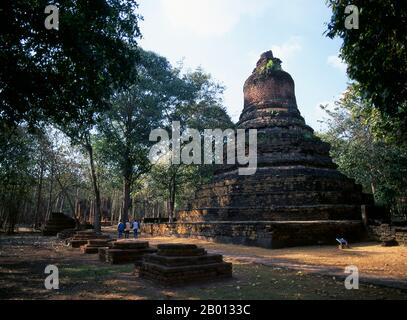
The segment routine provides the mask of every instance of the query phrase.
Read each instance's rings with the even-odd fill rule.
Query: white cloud
[[[250,1],[244,0],[161,0],[161,9],[165,18],[169,21],[172,26],[177,29],[182,29],[187,32],[191,32],[200,36],[221,36],[231,31],[239,22],[244,15],[256,15],[269,6],[271,1],[263,0]]]
[[[284,70],[289,69],[290,61],[292,62],[297,54],[301,52],[303,47],[302,45],[303,39],[298,36],[292,36],[286,41],[279,45],[272,45],[272,46],[259,51],[255,51],[251,50],[248,55],[250,66],[254,68],[262,53],[271,49],[273,53],[274,57],[279,58],[283,63],[282,65]]]
[[[297,36],[292,36],[294,37],[291,37],[285,42],[280,45],[273,45],[271,48],[273,52],[274,57],[280,58],[283,62],[283,63],[287,62],[291,59],[298,53],[302,51],[302,38]]]
[[[347,68],[346,62],[345,64],[344,61],[337,56],[336,55],[332,55],[327,58],[327,64],[332,67],[337,69],[346,74]]]

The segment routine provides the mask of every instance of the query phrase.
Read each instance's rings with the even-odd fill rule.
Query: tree
[[[187,84],[191,93],[191,97],[183,103],[178,104],[168,111],[166,123],[168,124],[167,131],[171,131],[170,125],[174,121],[178,121],[181,126],[181,135],[186,132],[189,127],[198,130],[203,139],[205,129],[222,129],[233,128],[234,126],[223,105],[223,95],[224,87],[212,79],[211,75],[206,73],[200,68],[192,72],[188,72],[182,76],[183,81]],[[178,196],[192,192],[204,181],[206,181],[212,176],[213,170],[213,166],[209,165],[183,164],[173,164],[168,162],[168,155],[164,155],[163,159],[156,164],[152,170],[151,177],[160,191],[167,199],[167,210],[170,222],[174,217],[174,213],[176,205],[176,200],[183,200]],[[183,149],[188,143],[183,143],[181,146],[181,153]],[[170,153],[174,151],[171,148]]]
[[[133,1],[110,1],[104,0],[86,1],[64,0],[7,0],[1,2],[0,18],[2,22],[2,30],[0,36],[0,58],[2,62],[0,70],[0,118],[13,123],[27,121],[31,124],[37,124],[42,121],[50,121],[60,124],[68,123],[82,118],[89,119],[95,110],[104,110],[112,88],[129,80],[134,69],[132,68],[137,57],[133,49],[140,34],[137,22],[141,18],[136,14],[137,4]],[[47,30],[44,25],[45,18],[44,9],[52,3],[59,8],[59,30]]]
[[[0,136],[0,195],[1,204],[0,209],[2,224],[5,223],[8,233],[13,233],[15,224],[17,223],[19,216],[25,203],[30,202],[30,188],[35,185],[35,163],[33,156],[37,146],[33,136],[28,132],[26,127],[11,127],[3,123],[2,132],[6,133]]]
[[[348,74],[350,78],[358,82],[361,88],[362,98],[366,100],[367,105],[371,105],[380,110],[383,129],[392,132],[394,137],[398,137],[398,142],[407,143],[407,58],[406,43],[407,7],[405,2],[394,0],[373,1],[359,0],[328,0],[327,3],[333,13],[327,29],[327,36],[331,38],[338,37],[343,39],[340,55],[348,65]],[[359,29],[348,29],[345,25],[346,14],[345,10],[348,5],[355,5],[359,11]]]
[[[131,204],[130,196],[134,182],[143,174],[150,170],[151,165],[148,156],[151,144],[149,140],[150,131],[161,126],[165,118],[164,114],[171,108],[181,103],[192,96],[186,83],[180,79],[178,70],[172,68],[168,60],[152,52],[148,52],[140,49],[139,53],[140,61],[134,66],[138,71],[138,79],[130,88],[120,91],[113,95],[111,102],[111,108],[102,114],[98,122],[97,149],[104,159],[114,167],[123,180],[123,203],[122,220],[128,220],[128,215]]]
[[[365,101],[361,96],[358,86],[354,84],[350,86],[341,99],[337,102],[334,110],[325,108],[330,117],[326,122],[329,130],[320,136],[332,146],[331,155],[341,171],[353,178],[364,187],[365,191],[373,194],[377,202],[390,207],[395,215],[405,215],[406,211],[405,200],[407,195],[405,186],[407,185],[407,149],[387,141],[385,137],[377,136],[374,131],[377,122],[382,122],[378,110],[365,105]]]
[[[138,5],[133,1],[109,1],[105,0],[85,1],[65,0],[55,1],[41,0],[37,1],[23,0],[1,2],[0,15],[5,27],[0,36],[2,66],[0,70],[0,119],[16,125],[24,121],[34,126],[43,122],[55,124],[69,136],[74,144],[82,145],[89,155],[90,167],[96,203],[95,230],[100,232],[100,193],[98,185],[90,133],[94,126],[98,114],[108,108],[112,93],[134,81],[135,71],[133,67],[137,58],[136,44],[140,34],[138,26],[139,16],[136,12]],[[44,25],[44,8],[52,3],[60,8],[59,30],[47,30]]]

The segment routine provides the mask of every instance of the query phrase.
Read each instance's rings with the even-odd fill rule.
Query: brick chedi
[[[273,56],[272,51],[263,53],[255,69],[244,85],[244,108],[238,123],[239,129],[257,129],[257,172],[250,176],[239,175],[237,166],[222,166],[215,174],[213,182],[200,188],[188,208],[178,213],[178,224],[155,226],[146,226],[146,231],[152,233],[202,237],[213,240],[225,241],[273,248],[290,246],[325,243],[334,243],[337,236],[357,239],[363,231],[361,220],[361,205],[374,203],[372,197],[363,194],[361,187],[338,171],[329,154],[330,146],[314,135],[313,129],[306,124],[297,106],[294,81],[290,75],[281,69],[281,61]]]
[[[139,273],[141,278],[149,279],[164,285],[181,285],[193,282],[228,278],[232,276],[232,264],[224,262],[222,255],[214,254],[208,254],[204,249],[191,244],[162,244],[157,246],[159,251],[154,254],[146,255],[143,260]]]

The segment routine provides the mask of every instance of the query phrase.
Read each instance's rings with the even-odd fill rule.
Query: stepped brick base
[[[274,249],[286,247],[309,245],[336,244],[336,237],[343,237],[349,241],[358,241],[364,239],[365,235],[365,231],[362,222],[358,221],[342,221],[325,220],[321,221],[272,221],[216,222],[183,223],[161,224],[143,224],[143,232],[155,236],[172,236],[186,238],[195,238],[217,242],[255,246]]]
[[[42,231],[43,236],[55,236],[60,232],[67,229],[74,229],[76,224],[74,219],[65,215],[62,213],[52,213],[49,220],[46,223]]]
[[[96,233],[92,230],[87,230],[85,231],[78,231],[69,242],[72,248],[79,248],[85,245],[87,245],[89,240],[95,240],[97,243],[97,240],[108,241],[111,239],[108,235],[98,234]]]
[[[379,241],[383,243],[383,245],[390,245],[388,244],[407,246],[407,227],[397,226],[393,226],[389,224],[381,224],[379,225],[369,225],[368,227],[369,235],[372,240]]]
[[[99,248],[102,248],[108,246],[108,244],[113,240],[107,239],[91,239],[93,240],[88,240],[87,244],[82,246],[81,247],[81,251],[86,254],[98,254],[99,252]]]
[[[143,261],[139,273],[139,277],[151,280],[164,285],[181,285],[193,282],[199,282],[223,278],[228,278],[232,276],[232,263],[223,262],[223,255],[207,254],[205,250],[194,245],[172,244],[168,245],[158,245],[158,252],[155,254],[147,255]]]
[[[150,248],[149,243],[144,241],[128,240],[120,240],[111,244],[110,246],[101,248],[98,249],[99,256],[99,260],[113,264],[126,264],[133,263],[136,265],[140,265],[143,258],[146,254],[156,253],[156,249]]]

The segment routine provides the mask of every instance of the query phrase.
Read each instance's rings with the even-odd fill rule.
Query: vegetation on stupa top
[[[261,74],[268,74],[269,72],[276,71],[281,71],[282,69],[282,65],[281,67],[282,62],[280,59],[276,58],[269,58],[262,64],[256,68],[256,73]]]

